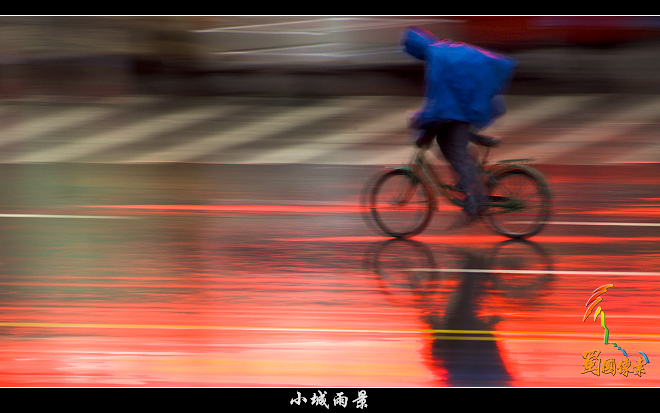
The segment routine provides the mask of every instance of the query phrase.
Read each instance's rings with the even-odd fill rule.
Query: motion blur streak
[[[206,16],[0,16],[0,387],[285,387],[284,407],[297,389],[481,386],[536,387],[660,387],[660,253],[660,155],[658,151],[659,21],[657,17],[449,16],[444,17]],[[423,67],[400,52],[401,30],[413,24],[438,35],[476,44],[515,58],[520,63],[506,100],[509,112],[483,132],[503,136],[502,146],[490,152],[490,159],[536,158],[534,165],[548,177],[553,194],[551,218],[541,233],[527,240],[504,239],[482,222],[454,229],[461,212],[442,202],[427,229],[414,239],[389,239],[373,229],[363,204],[365,188],[383,168],[404,164],[412,154],[405,113],[422,105]],[[603,364],[625,361],[620,350],[604,344],[601,325],[583,322],[584,304],[596,287],[611,284],[606,299],[608,339],[627,351],[634,366],[640,351],[649,358],[643,375],[585,372],[585,354],[599,353]],[[395,391],[369,396],[369,408],[400,401]],[[440,156],[437,171],[450,173]]]
[[[268,205],[99,205],[90,207],[104,209],[135,210],[144,210],[153,213],[154,211],[171,212],[181,212],[188,213],[192,212],[225,213],[229,212],[246,213],[296,214],[308,214],[331,213],[335,214],[346,213],[356,213],[360,211],[360,205],[351,205],[341,206],[337,205],[327,206],[312,206]]]

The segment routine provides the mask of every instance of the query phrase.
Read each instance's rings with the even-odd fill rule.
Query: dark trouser
[[[473,216],[479,212],[481,206],[486,200],[486,187],[477,170],[476,160],[470,155],[468,145],[477,136],[472,133],[470,123],[455,121],[437,122],[426,126],[418,140],[420,146],[431,141],[435,136],[442,153],[458,176],[458,187],[466,193],[466,204],[464,209],[467,214]]]

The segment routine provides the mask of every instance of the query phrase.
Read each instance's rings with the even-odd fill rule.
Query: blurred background
[[[659,256],[660,226],[660,115],[660,17],[652,16],[404,16],[0,16],[0,332],[0,386],[271,386],[370,387],[480,385],[533,386],[660,386],[660,320]],[[531,243],[507,243],[482,225],[448,231],[462,212],[444,202],[417,243],[392,243],[362,219],[362,194],[384,165],[405,163],[411,153],[405,114],[422,101],[423,65],[400,51],[401,30],[414,24],[439,36],[475,44],[517,58],[519,66],[507,100],[509,112],[488,131],[507,138],[492,159],[538,158],[535,164],[552,182],[554,219]],[[603,359],[622,355],[603,343],[601,324],[583,322],[584,302],[596,288],[617,279],[606,299],[611,340],[651,356],[647,377],[599,377],[581,374],[584,352],[602,350]],[[438,293],[417,289],[423,273],[439,274]],[[397,401],[370,394],[369,407]],[[279,401],[289,407],[295,391]],[[519,269],[536,275],[513,276]]]
[[[550,80],[554,87],[583,88],[598,81],[598,87],[623,87],[646,91],[657,86],[660,49],[660,16],[496,16],[406,17],[384,16],[361,17],[284,16],[10,16],[0,18],[0,93],[3,98],[36,94],[81,95],[113,95],[131,93],[256,93],[299,94],[356,93],[383,94],[402,93],[419,94],[422,66],[402,53],[399,44],[401,30],[411,24],[425,28],[439,37],[463,41],[505,53],[519,60],[516,87]]]

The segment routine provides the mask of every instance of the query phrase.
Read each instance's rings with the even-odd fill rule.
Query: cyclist
[[[442,153],[458,176],[458,186],[466,195],[465,211],[467,224],[477,218],[486,199],[486,188],[478,174],[476,160],[470,155],[468,144],[472,142],[488,146],[497,146],[499,139],[481,135],[476,133],[506,111],[503,97],[515,70],[515,60],[471,45],[446,39],[440,40],[428,31],[414,27],[403,31],[402,45],[408,54],[425,62],[425,101],[422,107],[410,117],[410,126],[420,131],[415,143],[420,147],[429,146],[435,136]]]

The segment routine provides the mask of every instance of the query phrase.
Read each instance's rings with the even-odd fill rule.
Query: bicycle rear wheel
[[[418,234],[426,228],[432,216],[434,205],[432,192],[428,185],[422,181],[410,171],[402,169],[395,169],[386,173],[375,182],[369,194],[369,206],[371,215],[380,229],[388,235],[395,237],[408,237]]]
[[[487,213],[491,227],[498,233],[511,238],[525,238],[537,234],[545,225],[550,214],[551,204],[551,196],[548,184],[540,173],[529,167],[517,166],[512,166],[497,173],[491,181],[490,189],[490,201]]]

